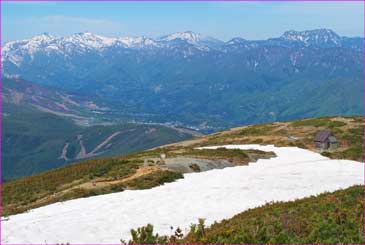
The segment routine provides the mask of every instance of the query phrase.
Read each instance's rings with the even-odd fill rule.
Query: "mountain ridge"
[[[5,47],[11,44],[19,44],[23,42],[29,41],[45,43],[59,41],[82,41],[87,40],[91,41],[90,46],[97,43],[107,45],[111,45],[119,41],[129,47],[128,40],[148,40],[152,41],[150,44],[154,42],[166,42],[178,39],[187,41],[193,44],[206,40],[214,40],[223,43],[228,43],[236,38],[241,38],[250,42],[261,41],[268,41],[272,39],[285,39],[293,41],[306,41],[311,38],[316,39],[318,43],[332,41],[338,45],[340,45],[342,39],[357,39],[362,37],[355,36],[351,37],[337,35],[337,33],[330,29],[323,28],[321,29],[315,29],[302,31],[290,30],[286,31],[280,36],[276,38],[269,38],[261,40],[250,40],[240,37],[234,37],[226,41],[223,41],[219,39],[190,31],[177,32],[161,36],[157,38],[153,38],[145,36],[130,36],[108,37],[88,32],[82,32],[76,33],[66,36],[57,37],[48,33],[42,33],[31,38],[6,42],[2,47]]]
[[[68,92],[87,96],[103,98],[110,101],[106,107],[117,107],[121,116],[138,114],[144,116],[132,118],[143,122],[174,123],[203,130],[213,131],[244,124],[330,115],[355,115],[363,113],[362,95],[363,65],[363,38],[353,38],[341,37],[326,28],[302,32],[290,31],[280,37],[255,41],[236,38],[222,44],[192,33],[176,33],[169,37],[169,41],[158,41],[146,37],[118,39],[108,38],[89,33],[73,34],[70,40],[66,38],[54,39],[48,33],[32,42],[21,41],[10,44],[3,50],[3,62],[5,73],[9,75],[62,89]],[[350,100],[346,94],[353,94]]]
[[[25,52],[31,56],[35,52],[44,49],[48,52],[61,52],[68,53],[72,45],[80,51],[85,51],[89,49],[101,49],[111,47],[135,48],[139,49],[148,48],[167,48],[172,44],[176,44],[177,40],[202,48],[210,48],[219,49],[233,43],[234,40],[240,39],[253,45],[259,43],[277,41],[287,41],[302,45],[306,47],[312,46],[333,47],[362,48],[359,44],[353,47],[345,44],[351,42],[355,43],[364,38],[356,37],[341,37],[333,31],[329,29],[316,29],[307,31],[296,31],[292,30],[284,32],[280,37],[257,41],[253,40],[248,40],[237,37],[231,39],[226,42],[214,38],[190,31],[178,32],[162,36],[159,38],[155,39],[144,36],[130,37],[120,37],[112,38],[99,35],[88,32],[78,33],[62,37],[58,37],[45,33],[37,35],[32,38],[7,42],[2,47],[2,62],[9,60],[14,64],[18,66],[21,60],[18,54],[11,54],[12,49],[17,48],[21,48],[24,56]]]

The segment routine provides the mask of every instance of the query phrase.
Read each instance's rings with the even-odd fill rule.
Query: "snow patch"
[[[277,157],[269,159],[261,159],[247,166],[240,166],[198,173],[185,174],[184,179],[147,190],[128,190],[123,192],[78,199],[50,205],[35,209],[27,213],[10,216],[8,221],[2,221],[3,230],[2,243],[60,243],[119,243],[121,238],[126,239],[130,238],[130,229],[139,227],[151,222],[159,234],[170,234],[170,226],[176,227],[180,226],[185,233],[192,222],[196,223],[199,218],[205,218],[208,225],[226,218],[230,218],[236,214],[251,208],[257,207],[271,201],[287,201],[291,200],[364,183],[363,163],[347,160],[332,160],[311,151],[293,147],[281,147],[254,145],[228,145],[223,147],[234,149],[255,149],[275,152]],[[219,146],[205,148],[215,149]]]

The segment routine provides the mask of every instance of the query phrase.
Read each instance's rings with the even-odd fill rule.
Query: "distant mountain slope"
[[[130,124],[122,123],[88,126],[82,126],[78,124],[87,124],[94,121],[95,112],[104,110],[93,102],[80,97],[72,96],[62,91],[21,80],[3,79],[3,177],[5,181],[34,174],[62,166],[69,163],[89,158],[118,155],[150,148],[164,144],[187,139],[199,134],[191,130],[155,125]]]
[[[37,83],[27,81],[17,78],[12,78],[4,77],[2,80],[3,92],[2,90],[3,103],[7,105],[12,105],[31,108],[72,119],[75,123],[89,123],[90,117],[95,116],[99,113],[110,109],[104,106],[100,103],[94,101],[90,98],[67,93],[65,91],[51,87],[37,84]],[[5,107],[5,112],[9,108]]]
[[[195,134],[186,130],[180,130],[163,126],[155,125],[124,124],[109,126],[96,126],[84,127],[78,126],[66,119],[58,116],[32,109],[17,107],[12,107],[13,112],[6,115],[3,119],[3,137],[4,141],[3,152],[3,176],[5,180],[27,176],[58,167],[74,161],[79,161],[83,159],[115,155],[142,150],[157,146],[190,138]]]
[[[342,37],[327,28],[307,31],[289,31],[276,38],[254,41],[237,38],[224,42],[192,32],[174,33],[155,40],[145,37],[108,38],[90,33],[79,33],[66,37],[55,37],[45,34],[26,40],[7,43],[3,48],[2,60],[5,72],[10,75],[18,75],[25,79],[62,88],[80,94],[108,99],[107,107],[124,108],[117,112],[119,116],[135,118],[138,113],[138,120],[160,122],[177,122],[204,130],[215,130],[244,124],[328,115],[351,115],[363,113],[363,38]]]

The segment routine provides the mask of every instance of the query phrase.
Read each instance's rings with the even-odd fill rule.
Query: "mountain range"
[[[8,180],[40,172],[82,159],[122,154],[192,137],[197,133],[176,126],[189,127],[205,133],[245,124],[330,115],[363,115],[363,38],[342,37],[327,28],[309,31],[287,31],[281,37],[264,40],[252,41],[241,38],[234,38],[226,42],[191,32],[176,33],[155,39],[144,37],[109,38],[89,33],[80,33],[65,37],[55,37],[48,34],[43,34],[30,39],[6,43],[2,49],[3,79],[4,159],[4,177]],[[168,126],[154,125],[149,123],[160,123]]]
[[[6,76],[18,77],[43,85],[59,88],[71,93],[90,98],[101,98],[104,102],[105,107],[112,110],[102,112],[107,118],[111,115],[145,122],[174,123],[207,131],[212,131],[243,124],[326,115],[351,115],[363,113],[363,38],[355,37],[343,37],[328,29],[305,31],[288,31],[279,37],[254,41],[237,38],[225,42],[188,31],[164,36],[156,39],[141,37],[108,38],[90,33],[79,33],[64,37],[57,37],[47,34],[43,34],[30,39],[6,43],[2,50],[2,62]]]

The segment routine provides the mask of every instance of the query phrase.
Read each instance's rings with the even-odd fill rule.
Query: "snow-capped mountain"
[[[51,45],[53,40],[56,38],[48,34],[44,33],[45,34],[38,35],[30,39],[23,40],[6,43],[2,48],[2,62],[7,61],[19,67],[23,61],[27,56],[32,57],[34,53],[41,51],[46,51],[55,47],[55,46]]]
[[[85,48],[100,49],[109,47],[114,46],[121,46],[127,48],[142,48],[150,46],[157,46],[157,42],[150,38],[144,36],[140,37],[129,37],[111,38],[93,34],[88,32],[84,33],[79,33],[66,37],[57,39],[56,42],[60,45],[74,44],[74,45]]]
[[[83,33],[77,33],[70,36],[54,40],[58,43],[58,44],[63,45],[72,43],[82,47],[89,48],[102,48],[113,44],[117,41],[116,40],[115,38],[109,38],[87,32]]]
[[[203,40],[203,36],[200,34],[195,33],[190,31],[185,31],[187,32],[178,32],[174,33],[164,36],[159,39],[161,41],[169,41],[178,40],[176,39],[184,40],[190,43],[197,43]]]
[[[291,30],[284,33],[280,38],[284,40],[290,41],[299,42],[305,45],[306,46],[315,46],[338,47],[342,45],[342,38],[337,34],[333,31],[329,29],[316,29],[318,30],[302,31],[297,31]]]
[[[118,38],[116,42],[120,42],[129,48],[141,48],[152,47],[156,47],[160,45],[154,40],[150,38],[143,36],[141,37],[128,37]]]
[[[37,67],[42,64],[55,65],[57,61],[62,62],[73,70],[77,64],[84,61],[78,59],[98,59],[95,57],[103,57],[107,60],[111,56],[134,53],[134,59],[142,60],[140,58],[146,55],[153,55],[156,57],[171,57],[187,59],[194,56],[208,57],[220,53],[240,53],[255,49],[266,47],[291,48],[344,48],[356,51],[363,51],[363,38],[354,38],[342,37],[331,30],[327,29],[316,29],[318,30],[300,31],[288,31],[278,38],[273,38],[266,40],[252,41],[237,37],[226,42],[189,31],[173,33],[157,39],[148,38],[144,36],[140,37],[106,37],[87,32],[74,34],[64,37],[56,37],[45,33],[29,39],[19,41],[9,42],[4,45],[2,49],[2,62],[5,69],[5,74],[10,75],[24,75],[24,66],[30,66],[28,72],[32,72],[34,64]],[[40,74],[36,80],[43,79]]]
[[[56,37],[46,33],[32,37],[34,38],[19,41],[9,42],[4,45],[2,49],[2,62],[8,61],[17,66],[20,66],[23,61],[27,59],[33,60],[35,54],[39,54],[41,53],[45,55],[57,54],[70,55],[77,53],[83,53],[91,51],[99,51],[113,46],[123,48],[136,48],[157,47],[158,43],[151,38],[143,37],[131,37],[111,38],[98,35],[87,32],[83,33],[78,33],[63,37]]]
[[[20,66],[24,60],[33,60],[35,55],[40,54],[48,56],[52,54],[61,54],[67,56],[74,54],[80,54],[92,51],[101,52],[106,49],[111,47],[118,48],[136,49],[155,48],[169,48],[172,46],[176,47],[176,40],[183,40],[193,45],[202,50],[202,47],[207,47],[210,43],[214,45],[222,41],[211,38],[203,38],[200,34],[196,34],[192,32],[176,33],[157,40],[143,36],[141,37],[126,37],[110,38],[86,32],[84,33],[78,33],[63,37],[56,37],[45,33],[29,39],[19,41],[9,42],[4,45],[2,49],[2,62],[9,62],[11,65]]]
[[[80,94],[118,100],[122,108],[129,112],[136,113],[132,108],[138,108],[138,113],[160,115],[165,121],[168,114],[172,121],[178,120],[187,123],[203,123],[207,118],[219,126],[249,123],[256,122],[258,112],[262,121],[268,120],[291,119],[294,113],[298,116],[316,116],[326,114],[363,113],[362,103],[357,100],[363,96],[359,83],[363,78],[363,38],[342,37],[327,29],[300,32],[294,31],[285,32],[282,36],[265,40],[248,40],[241,38],[235,38],[226,42],[191,32],[174,33],[157,39],[145,37],[105,37],[89,33],[79,33],[64,37],[55,37],[48,34],[43,34],[26,40],[11,42],[4,45],[2,52],[2,61],[5,74],[46,85],[57,87]],[[336,105],[344,94],[339,88],[351,90],[353,97],[347,105]],[[297,91],[301,91],[302,103],[291,103]],[[272,90],[279,91],[277,95],[268,99],[265,93]],[[324,91],[320,99],[316,97],[319,93],[313,93],[319,89]],[[323,102],[318,109],[318,101],[322,101],[325,93],[327,102]],[[201,118],[190,118],[198,111]],[[315,106],[309,107],[307,101],[312,101]]]
[[[262,43],[262,41],[253,41],[247,40],[239,37],[235,37],[237,38],[234,38],[225,43],[223,46],[226,50],[237,50],[248,49],[256,47]]]
[[[258,41],[251,41],[240,38],[235,38],[226,42],[189,31],[172,33],[155,40],[144,36],[140,37],[122,37],[112,38],[94,34],[88,32],[82,33],[78,33],[64,37],[56,37],[45,33],[29,39],[19,41],[9,42],[4,45],[2,49],[2,61],[6,65],[15,66],[19,67],[22,63],[34,59],[35,55],[49,56],[53,54],[60,54],[66,57],[75,54],[83,54],[91,51],[100,53],[109,48],[136,49],[143,49],[150,48],[165,49],[171,52],[171,48],[175,49],[174,53],[181,53],[186,57],[195,54],[197,50],[206,52],[210,50],[227,51],[226,49],[249,48],[256,47],[260,45],[292,46],[315,47],[325,48],[336,47],[345,47],[360,50],[363,46],[363,39],[359,38],[353,38],[341,37],[330,29],[319,29],[318,30],[302,31],[287,31],[281,37]],[[192,46],[185,46],[187,44]]]

